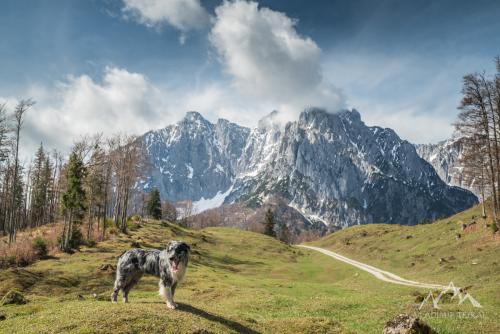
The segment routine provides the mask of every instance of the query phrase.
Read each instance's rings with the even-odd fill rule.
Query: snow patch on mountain
[[[223,192],[217,192],[217,193],[214,197],[206,199],[202,197],[200,200],[193,202],[193,207],[192,205],[193,210],[192,214],[196,214],[210,209],[216,208],[222,205],[224,202],[226,198],[231,192],[233,188],[233,186],[231,186],[227,191]]]
[[[311,221],[322,222],[331,229],[358,224],[375,223],[394,223],[411,225],[455,213],[475,204],[476,198],[470,192],[446,185],[431,165],[419,157],[413,145],[399,138],[392,129],[365,126],[357,110],[346,110],[336,113],[328,113],[324,110],[312,108],[303,112],[298,120],[285,124],[276,122],[277,111],[262,119],[254,129],[249,129],[222,119],[213,124],[195,112],[189,112],[183,120],[160,130],[149,132],[142,137],[147,155],[152,167],[146,173],[144,183],[139,186],[146,191],[158,187],[163,199],[176,202],[189,200],[193,202],[195,213],[229,203],[240,202],[252,207],[262,206],[270,198],[278,196],[289,206],[300,212]],[[428,155],[434,159],[440,155],[433,151]]]

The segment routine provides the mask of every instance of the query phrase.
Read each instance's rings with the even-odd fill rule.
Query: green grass
[[[471,326],[463,325],[463,321],[457,321],[454,325],[462,332],[500,332],[500,326],[495,324],[500,308],[500,268],[499,264],[500,234],[494,235],[487,225],[491,221],[481,218],[481,208],[478,206],[453,216],[427,225],[407,226],[380,224],[358,226],[346,229],[310,243],[309,244],[331,250],[354,259],[394,273],[408,279],[412,279],[423,282],[446,285],[451,282],[460,287],[466,287],[468,292],[482,304],[486,319],[472,322]],[[462,224],[470,225],[462,231]]]
[[[121,235],[112,240],[100,243],[94,248],[84,248],[72,255],[60,254],[55,258],[38,262],[25,268],[2,270],[0,274],[0,297],[12,288],[22,291],[30,301],[25,305],[4,306],[0,310],[8,318],[0,323],[0,333],[241,333],[380,333],[385,322],[399,313],[413,311],[416,289],[384,283],[364,272],[316,252],[289,246],[262,235],[235,229],[211,228],[200,231],[187,230],[174,225],[163,226],[157,221],[149,221],[128,236]],[[102,264],[115,264],[119,254],[130,247],[131,241],[139,241],[144,247],[161,248],[171,239],[181,239],[189,242],[193,250],[186,279],[177,290],[176,299],[181,308],[174,311],[167,309],[158,294],[158,278],[145,277],[131,293],[129,304],[110,304],[109,299],[114,278],[112,274],[98,269]],[[427,320],[441,333],[498,333],[493,312],[498,310],[498,299],[493,294],[487,299],[482,295],[476,298],[485,305],[487,318],[481,320],[431,319]],[[391,254],[372,262],[407,277],[421,278],[416,270],[407,273],[402,265],[405,260]],[[480,272],[485,275],[497,275],[484,278],[488,283],[482,292],[495,294],[493,280],[498,280],[496,269]],[[422,276],[432,282],[445,282],[448,276],[437,273],[434,278],[431,269]],[[317,242],[323,246],[337,248],[336,237],[332,236]],[[378,228],[397,229],[406,229],[401,226],[366,226],[374,233]],[[351,231],[360,232],[359,227],[340,232],[341,239]],[[353,247],[353,255],[370,261],[372,255],[357,255]],[[411,238],[404,241],[413,243],[418,237]],[[383,244],[392,253],[387,240]],[[484,246],[484,252],[490,252],[489,248]],[[358,241],[354,240],[351,245],[357,245]],[[439,245],[430,245],[431,250]]]

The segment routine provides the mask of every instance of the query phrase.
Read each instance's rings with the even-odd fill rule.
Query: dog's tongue
[[[172,268],[175,273],[177,270],[177,264],[174,260],[172,263]]]

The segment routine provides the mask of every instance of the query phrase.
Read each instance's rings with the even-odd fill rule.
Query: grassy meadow
[[[127,235],[118,235],[91,248],[82,247],[80,251],[71,255],[60,253],[26,267],[0,270],[0,297],[12,289],[21,291],[29,301],[24,305],[7,305],[0,308],[6,319],[0,322],[0,333],[282,333],[381,333],[385,322],[401,312],[414,312],[419,299],[429,291],[381,282],[369,274],[319,253],[287,245],[260,234],[227,228],[212,228],[196,231],[157,221],[144,221]],[[415,280],[445,284],[452,280],[459,286],[473,285],[468,290],[483,306],[481,319],[425,318],[439,333],[496,333],[500,331],[496,318],[500,300],[497,290],[499,275],[497,262],[498,242],[480,220],[470,231],[460,231],[460,221],[469,222],[477,212],[473,210],[434,224],[412,227],[377,225],[350,228],[312,243]],[[109,300],[114,277],[112,269],[106,268],[106,264],[116,264],[117,257],[133,243],[138,243],[144,248],[161,248],[171,239],[180,239],[190,243],[193,250],[186,279],[176,291],[176,302],[181,306],[176,311],[168,310],[158,294],[158,278],[145,277],[131,293],[129,304],[111,304]],[[457,306],[451,302],[445,306],[447,310],[472,310],[467,305]],[[444,264],[439,264],[439,257],[448,258]],[[461,239],[455,241],[455,233],[462,233]]]

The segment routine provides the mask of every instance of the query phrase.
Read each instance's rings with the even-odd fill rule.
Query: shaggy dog
[[[127,251],[121,255],[118,261],[113,292],[111,298],[111,302],[116,302],[119,290],[121,290],[124,304],[128,302],[128,295],[133,286],[136,285],[144,273],[154,275],[160,278],[160,293],[165,299],[167,306],[174,310],[177,306],[173,300],[174,293],[178,283],[183,279],[187,268],[190,248],[187,244],[181,241],[171,241],[166,249],[161,251],[157,250],[152,250],[134,249]]]

